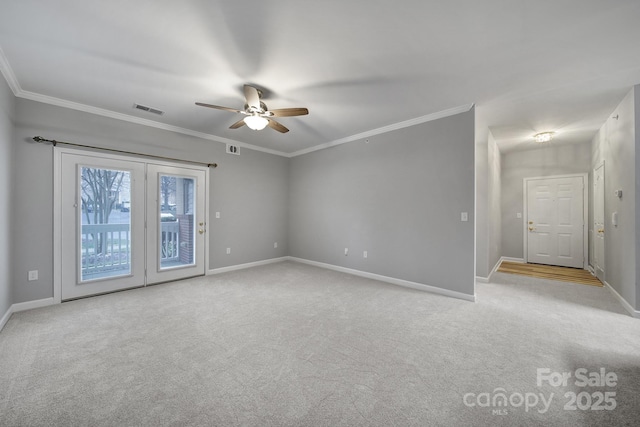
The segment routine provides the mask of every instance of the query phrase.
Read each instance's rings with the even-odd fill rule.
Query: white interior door
[[[144,286],[145,220],[144,195],[145,163],[119,160],[97,156],[61,153],[61,251],[60,257],[61,269],[61,299],[65,300],[140,286]],[[131,203],[126,209],[122,208],[124,200]]]
[[[594,170],[593,178],[594,180],[594,233],[593,266],[597,277],[604,282],[605,263],[604,254],[605,229],[604,188],[604,163]]]
[[[59,261],[60,275],[59,293],[61,301],[205,274],[205,204],[207,168],[162,165],[115,156],[94,155],[63,151],[58,162],[60,181],[59,187],[60,249]]]
[[[527,262],[580,268],[584,268],[584,177],[580,176],[570,177],[531,179],[526,180],[527,204]]]
[[[147,283],[152,284],[205,274],[205,171],[200,168],[174,167],[150,164],[147,168],[147,208],[149,213],[147,219]]]

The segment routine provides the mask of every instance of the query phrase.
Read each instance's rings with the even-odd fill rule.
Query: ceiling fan
[[[269,110],[265,104],[261,99],[262,92],[258,89],[249,85],[244,85],[244,94],[246,99],[246,103],[243,110],[197,102],[195,104],[200,106],[243,114],[244,117],[230,126],[230,129],[236,129],[245,125],[254,130],[262,130],[267,126],[281,133],[285,133],[290,130],[272,118],[277,117],[286,117],[306,115],[309,113],[308,108],[289,108]]]

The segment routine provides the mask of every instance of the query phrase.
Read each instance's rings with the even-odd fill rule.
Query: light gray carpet
[[[494,283],[477,285],[477,304],[394,286],[291,262],[286,262],[229,273],[112,294],[14,314],[0,334],[0,424],[11,426],[172,426],[195,425],[228,426],[262,426],[591,425],[638,425],[640,421],[640,320],[628,317],[606,289],[496,273]],[[604,368],[618,375],[616,387],[576,387],[572,378],[567,386],[536,385],[536,368],[571,372],[584,367],[591,372]],[[594,393],[615,391],[615,410],[564,410],[566,391]],[[514,400],[514,405],[496,408],[464,405],[463,397],[474,403],[483,392],[492,395],[498,387]],[[542,413],[519,405],[518,393],[554,394],[548,412]],[[507,410],[505,416],[491,410]]]

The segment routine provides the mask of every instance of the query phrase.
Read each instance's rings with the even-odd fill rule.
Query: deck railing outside
[[[89,280],[102,277],[129,274],[131,270],[131,242],[130,223],[122,224],[82,224],[81,244],[82,280]],[[160,245],[161,262],[169,262],[179,259],[179,221],[161,222]]]

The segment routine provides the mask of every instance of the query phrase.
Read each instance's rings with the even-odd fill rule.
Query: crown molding
[[[467,104],[408,120],[389,125],[353,135],[305,149],[288,154],[288,157],[295,157],[335,146],[362,139],[409,127],[431,121],[462,113],[467,112],[473,108],[474,104]]]
[[[226,144],[230,144],[253,150],[286,157],[286,153],[257,146],[228,138],[221,137],[176,126],[147,119],[137,117],[104,109],[49,96],[22,90],[16,96],[22,98],[75,110],[146,126],[169,131]]]
[[[62,107],[137,124],[174,132],[216,142],[235,145],[244,148],[276,155],[285,157],[289,157],[287,153],[282,152],[261,147],[235,140],[167,124],[147,119],[137,117],[104,109],[32,92],[23,90],[18,81],[1,47],[0,48],[0,70],[12,92],[17,97],[43,103]]]
[[[221,137],[210,134],[138,117],[84,104],[23,90],[20,85],[4,53],[0,46],[0,71],[16,97],[17,97],[97,115],[182,134],[226,144],[231,144],[244,148],[275,155],[290,158],[354,141],[431,121],[469,111],[475,104],[467,104],[438,112],[363,132],[294,152],[288,153],[261,147],[228,138]]]
[[[4,77],[8,85],[13,92],[14,96],[18,96],[18,95],[22,90],[8,61],[1,47],[0,48],[0,72]]]

